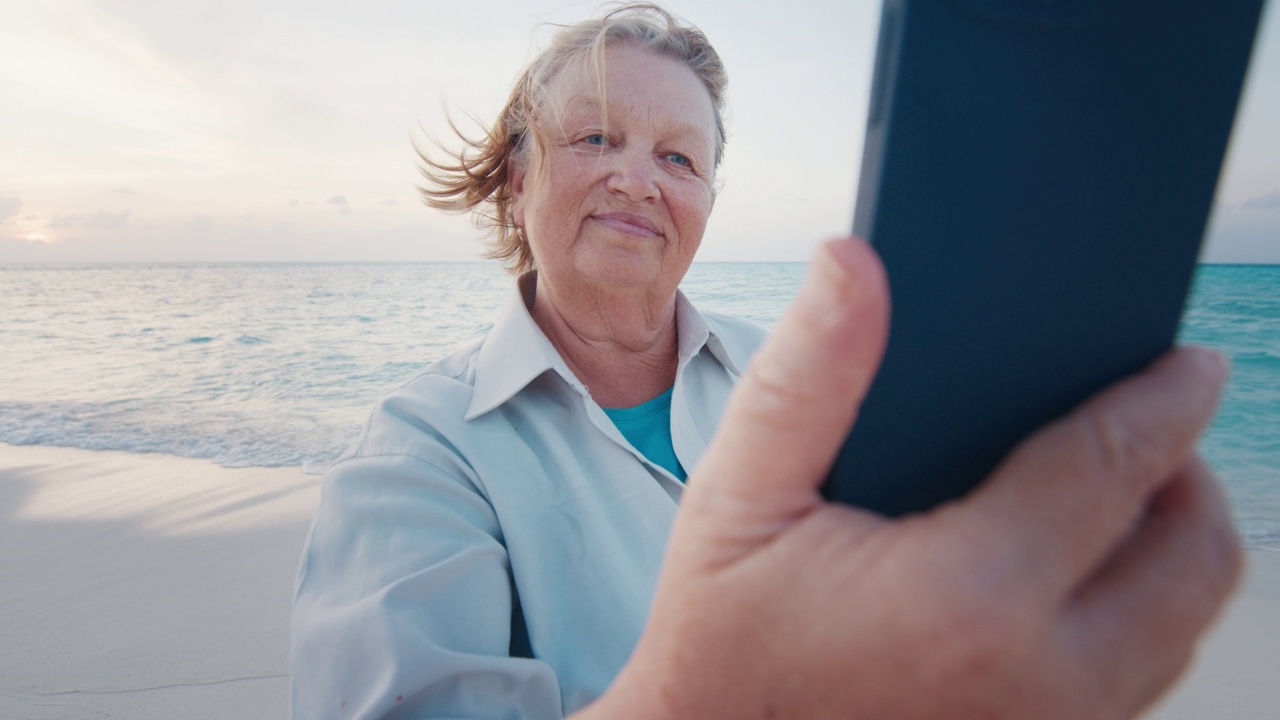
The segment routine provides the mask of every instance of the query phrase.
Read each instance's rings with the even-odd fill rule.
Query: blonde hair
[[[427,182],[419,189],[427,206],[454,212],[471,211],[477,227],[493,234],[485,256],[503,261],[509,271],[518,274],[533,270],[534,262],[524,230],[514,223],[510,183],[512,163],[526,162],[539,139],[533,121],[551,82],[572,63],[590,61],[602,83],[603,52],[608,41],[627,42],[685,64],[702,82],[712,100],[716,123],[714,170],[719,168],[726,139],[723,120],[727,76],[720,58],[704,34],[653,3],[626,3],[597,18],[560,28],[548,48],[539,53],[518,78],[495,124],[479,138],[466,135],[450,119],[450,127],[463,146],[458,152],[445,151],[447,159],[434,160],[415,144],[420,172]]]

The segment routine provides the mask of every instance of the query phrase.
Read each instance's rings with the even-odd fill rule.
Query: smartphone
[[[1263,5],[1262,0],[1168,2],[1164,0],[886,0],[883,10],[853,231],[873,244],[886,266],[893,304],[885,361],[823,488],[825,496],[894,516],[921,511],[967,493],[1022,439],[1111,383],[1140,369],[1171,347],[1190,285]]]

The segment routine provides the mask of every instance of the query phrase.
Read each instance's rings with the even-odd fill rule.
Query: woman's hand
[[[817,254],[806,287],[738,387],[716,438],[691,479],[672,536],[649,622],[633,658],[598,704],[585,711],[606,717],[731,718],[1114,718],[1135,716],[1175,680],[1239,578],[1241,551],[1216,480],[1194,452],[1194,443],[1212,415],[1226,371],[1223,357],[1205,349],[1176,349],[1141,373],[1107,390],[1019,446],[975,493],[928,513],[895,521],[820,499],[818,488],[877,369],[885,344],[888,300],[883,270],[870,247],[849,239],[830,242]]]

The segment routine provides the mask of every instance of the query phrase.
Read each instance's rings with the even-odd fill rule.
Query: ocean
[[[511,281],[495,263],[95,265],[0,266],[0,442],[16,445],[47,445],[206,458],[225,466],[301,466],[309,473],[321,473],[355,437],[372,404],[434,360],[485,334],[511,290]],[[1246,547],[1280,550],[1280,266],[1200,266],[1180,339],[1218,347],[1233,359],[1233,373],[1220,409],[1200,448],[1226,484]],[[698,307],[774,326],[801,285],[806,268],[804,263],[695,263],[682,287]]]

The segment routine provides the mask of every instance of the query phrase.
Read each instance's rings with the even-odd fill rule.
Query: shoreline
[[[0,444],[0,564],[5,576],[0,599],[0,716],[39,720],[58,718],[282,718],[288,711],[288,622],[297,562],[319,495],[319,476],[304,474],[301,468],[224,468],[209,461],[163,455]],[[1280,665],[1280,551],[1249,549],[1245,580],[1181,684],[1145,716],[1149,720],[1190,720],[1194,718],[1272,718],[1280,701],[1273,670]]]

